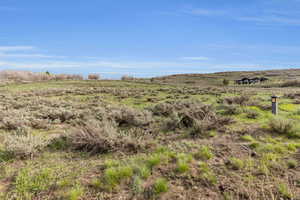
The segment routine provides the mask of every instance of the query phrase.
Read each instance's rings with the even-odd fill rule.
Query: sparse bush
[[[72,133],[67,136],[70,143],[72,147],[76,150],[84,151],[92,154],[99,153],[104,153],[116,151],[120,150],[123,151],[138,151],[136,150],[142,147],[134,141],[129,136],[125,136],[118,133],[112,124],[108,122],[104,122],[99,124],[91,123],[83,127],[78,128],[74,129]]]
[[[151,174],[151,170],[145,165],[139,165],[141,166],[136,166],[135,165],[134,170],[138,176],[144,179],[147,179]],[[153,168],[153,165],[149,166],[151,167],[152,166]]]
[[[27,121],[28,120],[22,119],[24,120],[13,117],[4,117],[2,121],[1,128],[8,130],[14,130],[23,129],[27,127],[26,125]]]
[[[240,105],[242,106],[247,105],[247,104],[250,99],[250,97],[245,95],[240,96],[228,97],[224,98],[223,102],[229,105],[236,104]]]
[[[165,117],[169,116],[174,113],[175,113],[174,109],[172,105],[173,104],[167,103],[161,103],[157,104],[152,108],[149,109],[153,112],[154,115],[165,116]]]
[[[181,120],[182,120],[180,116],[179,117],[178,113],[174,112],[175,113],[171,114],[169,118],[165,120],[164,126],[164,130],[171,131],[173,131],[177,129],[177,128],[181,128]]]
[[[14,186],[15,184],[15,191],[18,198],[16,199],[32,199],[37,196],[40,192],[48,190],[54,183],[55,173],[52,169],[48,168],[45,168],[38,170],[33,169],[29,168],[25,168],[21,170],[20,170],[15,179]]]
[[[169,188],[167,180],[163,178],[158,178],[155,182],[153,186],[153,191],[155,196],[160,195],[162,193],[163,193],[167,192]]]
[[[300,87],[300,81],[296,80],[292,81],[287,81],[281,84],[280,87]]]
[[[132,76],[126,75],[125,75],[121,77],[121,80],[124,81],[132,81],[136,79]]]
[[[46,120],[55,121],[59,120],[58,121],[63,123],[75,119],[79,117],[79,115],[76,111],[72,109],[73,110],[68,109],[61,108],[57,109],[48,109],[44,112],[42,113],[38,113],[37,116],[38,117]]]
[[[48,120],[42,119],[31,119],[30,122],[29,121],[31,127],[35,129],[48,129],[50,126],[50,124]]]
[[[137,126],[137,127],[141,126],[145,126],[150,124],[153,120],[152,115],[150,112],[146,111],[140,111],[132,108],[126,107],[122,107],[119,109],[114,109],[110,114],[111,118],[115,120],[118,125],[122,127],[123,126],[127,127],[132,126]]]
[[[210,168],[207,163],[201,161],[200,163],[199,161],[199,169],[201,174],[201,178],[204,180],[207,185],[215,185],[217,182],[217,178],[216,176]]]
[[[142,193],[143,191],[143,185],[142,187],[143,182],[141,178],[137,176],[134,176],[133,181],[132,187],[133,191],[134,194],[137,195]]]
[[[223,82],[222,82],[224,86],[228,86],[230,82],[228,79],[223,79]]]
[[[204,138],[209,136],[208,128],[209,122],[207,121],[195,121],[193,127],[190,129],[189,134],[192,138]]]
[[[67,79],[67,75],[65,74],[55,74],[54,76],[54,80],[59,81],[66,80]]]
[[[68,199],[71,200],[79,200],[84,193],[84,189],[82,187],[78,186],[75,187],[69,191],[68,195]]]
[[[100,79],[100,75],[98,74],[89,74],[88,77],[89,80],[99,80]]]
[[[177,157],[177,164],[176,171],[180,173],[184,173],[188,171],[189,171],[190,167],[189,169],[189,164],[192,160],[193,159],[191,155],[185,154],[179,154]]]
[[[49,144],[54,137],[50,138],[49,136],[48,138],[37,135],[33,135],[28,133],[29,134],[9,134],[5,135],[4,140],[4,145],[5,151],[14,156],[23,158],[27,157],[31,157],[35,155]]]
[[[241,138],[243,141],[250,142],[255,142],[255,139],[250,135],[245,135],[241,136]]]
[[[270,120],[268,124],[270,131],[271,131],[278,134],[284,135],[288,137],[295,138],[299,138],[300,136],[299,130],[295,123],[291,120],[278,117],[275,117]]]
[[[244,162],[240,159],[233,157],[231,158],[230,158],[228,163],[226,164],[229,166],[234,170],[239,170],[243,168],[244,168]]]
[[[247,118],[252,119],[257,119],[259,116],[260,115],[259,112],[258,112],[254,110],[246,110],[246,114]]]
[[[119,166],[121,167],[116,167],[110,168],[105,170],[104,175],[104,180],[103,178],[104,183],[104,187],[108,189],[108,190],[112,190],[113,189],[120,184],[122,180],[129,178],[131,178],[133,175],[133,169],[129,166]]]
[[[290,191],[288,185],[287,185],[284,183],[280,183],[278,186],[278,191],[281,196],[286,199],[293,199],[293,196]]]
[[[163,159],[163,155],[161,154],[155,154],[151,156],[150,156],[146,161],[147,166],[151,169],[158,165],[162,163]]]
[[[222,108],[223,109],[222,114],[227,115],[237,115],[241,113],[242,111],[241,107],[237,105],[223,105]]]
[[[298,164],[297,160],[293,159],[289,159],[287,162],[287,164],[288,168],[293,169],[297,167],[298,165]]]
[[[209,146],[202,146],[197,153],[194,154],[195,158],[197,159],[201,159],[206,161],[207,160],[211,160],[209,159],[213,158],[214,155]]]

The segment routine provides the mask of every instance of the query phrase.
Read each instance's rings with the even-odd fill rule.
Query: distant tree
[[[228,86],[229,84],[229,80],[227,79],[223,79],[223,84],[224,86]]]
[[[98,74],[89,74],[88,77],[89,80],[99,80],[100,79],[100,75]]]
[[[49,71],[44,72],[46,73],[46,75],[50,76],[51,75]]]
[[[132,76],[126,75],[125,75],[121,77],[121,80],[126,81],[131,81],[136,79]]]

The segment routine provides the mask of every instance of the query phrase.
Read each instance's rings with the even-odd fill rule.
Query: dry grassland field
[[[128,77],[123,80],[71,80],[3,81],[0,86],[0,199],[9,200],[109,200],[152,199],[175,200],[219,200],[259,200],[300,199],[300,83],[297,79],[300,74],[300,70],[284,70],[280,71],[245,72],[229,72],[223,73],[178,75],[148,79],[135,79]],[[266,77],[269,81],[248,85],[238,85],[233,81],[243,77]],[[279,96],[278,115],[274,116],[271,111],[271,98],[274,94]]]

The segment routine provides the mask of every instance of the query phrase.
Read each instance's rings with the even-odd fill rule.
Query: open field
[[[300,88],[298,84],[283,85],[299,71],[282,71],[277,76],[263,72],[272,81],[262,84],[242,86],[233,85],[231,81],[242,76],[241,74],[229,73],[194,76],[174,76],[148,80],[126,81],[91,81],[77,80],[2,84],[0,88],[0,199],[28,200],[33,199],[68,199],[73,200],[88,199],[214,199],[234,200],[239,199],[300,199]],[[271,113],[270,97],[274,94],[279,95],[279,117],[274,117]],[[223,87],[222,82],[224,78],[231,80],[230,84]],[[247,74],[244,76],[261,76],[261,74]]]

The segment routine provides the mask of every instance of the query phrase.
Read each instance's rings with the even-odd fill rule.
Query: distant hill
[[[287,69],[283,70],[276,70],[254,71],[238,71],[222,72],[203,74],[178,74],[166,76],[152,78],[152,81],[157,82],[179,84],[195,84],[200,85],[198,84],[218,85],[222,84],[222,79],[226,79],[232,82],[235,80],[240,79],[244,77],[249,78],[260,77],[264,77],[268,78],[272,82],[278,82],[292,80],[300,80],[300,69]]]

